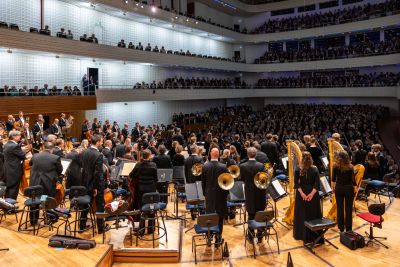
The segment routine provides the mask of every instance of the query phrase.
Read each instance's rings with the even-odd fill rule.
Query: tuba
[[[64,122],[66,122],[66,124],[65,128],[67,129],[71,128],[71,127],[73,124],[74,117],[71,115],[69,115],[68,119]]]
[[[193,164],[193,165],[191,169],[193,177],[194,176],[200,176],[202,174],[202,170],[203,166],[201,163],[197,163]]]
[[[338,152],[344,150],[341,144],[330,137],[328,140],[329,158],[329,171],[330,179],[332,182],[334,163],[335,163]],[[332,219],[330,220],[336,221],[337,215],[337,205],[335,197],[335,194],[332,194],[332,206],[327,215],[327,218]],[[331,188],[333,184],[331,181]]]
[[[254,177],[254,182],[256,187],[263,190],[266,189],[271,178],[266,172],[258,172]]]
[[[218,176],[218,185],[219,185],[221,189],[225,190],[229,190],[233,188],[234,184],[234,177],[229,173],[223,173]]]
[[[292,140],[287,140],[288,160],[288,167],[289,185],[289,189],[290,205],[286,212],[285,216],[283,219],[284,222],[291,225],[293,224],[294,216],[294,204],[295,200],[294,195],[294,175],[296,168],[301,165],[300,164],[302,160],[302,154],[300,149],[298,145]]]
[[[231,174],[234,179],[237,179],[240,175],[240,169],[238,165],[230,165],[228,168],[229,173]]]

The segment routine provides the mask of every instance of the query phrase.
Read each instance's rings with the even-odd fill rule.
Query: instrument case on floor
[[[365,245],[365,238],[361,235],[353,231],[348,231],[350,232],[341,232],[340,235],[340,242],[347,247],[353,250],[355,250],[359,248],[363,248]]]

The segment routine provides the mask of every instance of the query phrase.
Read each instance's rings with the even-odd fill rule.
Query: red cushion
[[[377,215],[372,214],[368,212],[364,212],[366,213],[361,213],[357,214],[357,216],[370,223],[375,223],[375,224],[383,222],[383,217],[381,221],[381,217]]]

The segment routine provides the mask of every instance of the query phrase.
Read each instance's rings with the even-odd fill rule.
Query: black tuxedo
[[[156,190],[156,184],[158,179],[157,176],[157,167],[155,163],[150,161],[144,160],[144,161],[137,163],[134,168],[129,175],[131,179],[138,181],[138,192],[137,197],[135,202],[138,203],[138,208],[141,208],[142,204],[142,197],[144,193],[155,192]]]
[[[205,163],[202,169],[202,177],[201,175],[202,182],[203,192],[205,192],[206,208],[206,213],[217,213],[219,216],[219,223],[220,233],[222,236],[223,226],[223,221],[224,217],[227,212],[227,201],[228,191],[220,188],[218,184],[218,176],[223,173],[228,173],[227,166],[217,161],[211,161],[206,163]]]
[[[34,140],[37,141],[41,141],[38,138],[38,133],[42,132],[43,133],[45,129],[44,130],[44,125],[42,125],[42,130],[39,124],[37,123],[36,122],[32,128],[32,133],[34,136]]]
[[[265,153],[261,151],[257,151],[256,154],[256,158],[255,156],[256,161],[261,163],[264,164],[268,162],[269,162],[269,158],[268,157]]]
[[[52,124],[49,129],[49,133],[54,135],[59,136],[61,134],[61,130],[58,125],[54,124]]]
[[[17,199],[21,178],[23,174],[23,170],[21,162],[25,159],[25,152],[21,149],[20,145],[17,144],[12,141],[8,141],[4,146],[3,150],[4,158],[4,166],[3,168],[4,172],[4,176],[6,183],[7,188],[6,191],[6,197],[8,198]]]
[[[156,165],[158,170],[159,169],[168,169],[172,168],[172,164],[171,159],[168,155],[163,154],[159,154],[159,155],[153,157],[153,161]]]
[[[125,145],[123,144],[118,144],[117,146],[116,144],[115,151],[115,157],[118,158],[122,158],[125,154]]]
[[[266,206],[266,190],[262,190],[257,188],[254,183],[254,178],[257,173],[264,170],[263,164],[255,160],[248,160],[248,161],[240,165],[240,172],[242,181],[245,183],[246,207],[246,209],[249,214],[249,220],[254,219],[254,216],[257,211],[263,211]]]
[[[55,147],[53,150],[53,154],[59,157],[65,157],[64,154],[64,150],[58,147]]]
[[[142,131],[139,129],[135,127],[136,128],[133,128],[131,132],[132,137],[136,142],[136,139],[140,137],[142,135]]]
[[[113,164],[113,157],[114,159],[113,154],[114,154],[112,150],[111,150],[107,147],[105,147],[102,151],[102,153],[106,159],[109,166]]]
[[[199,163],[203,164],[203,159],[200,157],[196,155],[190,155],[189,157],[185,159],[185,163],[184,164],[185,168],[185,172],[186,182],[189,183],[194,183],[197,181],[201,180],[201,176],[194,176],[192,173],[192,166],[197,163]]]
[[[82,184],[82,164],[81,160],[80,155],[77,151],[71,151],[70,153],[66,155],[66,158],[72,160],[67,172],[67,186],[65,187],[69,188],[72,186],[81,186]]]
[[[13,122],[8,120],[6,122],[6,129],[9,133],[12,129],[13,131],[14,126]]]
[[[32,167],[29,186],[41,185],[43,188],[43,194],[51,197],[55,197],[56,193],[56,184],[62,172],[61,158],[47,151],[44,151],[33,155],[30,164]]]
[[[277,146],[275,143],[275,142],[270,141],[266,141],[261,144],[261,151],[265,153],[267,156],[270,162],[273,163],[278,164],[279,162],[279,154]]]
[[[4,161],[3,146],[3,144],[1,140],[0,141],[0,181],[1,181],[5,180],[3,178],[4,170],[3,172]]]
[[[61,129],[66,126],[66,120],[62,118],[60,118],[59,121],[59,126]]]
[[[124,137],[125,140],[128,136],[129,134],[129,133],[127,129],[123,128],[121,132],[121,133]]]

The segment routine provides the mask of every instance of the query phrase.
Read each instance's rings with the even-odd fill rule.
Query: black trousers
[[[337,183],[336,188],[335,194],[337,205],[337,216],[338,228],[342,231],[346,230],[347,231],[351,231],[352,229],[352,212],[354,196],[354,190],[352,185],[338,185]]]
[[[96,210],[93,211],[94,213],[99,212],[104,212],[104,189],[99,189],[97,194],[95,198],[96,204]],[[81,214],[80,225],[80,229],[82,229],[86,228],[86,223],[87,219],[88,211],[83,211]],[[101,219],[97,219],[97,227],[99,232],[102,232],[104,228],[104,221]],[[93,197],[91,194],[91,204],[93,200]],[[82,208],[87,208],[85,207],[79,207]]]
[[[224,223],[224,219],[225,215],[219,215],[218,225],[219,227],[220,232],[219,236],[223,237],[222,236]]]

